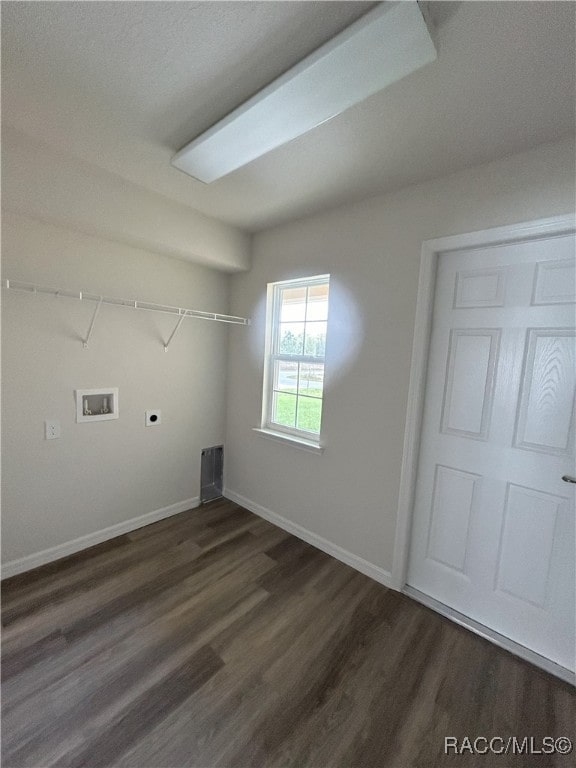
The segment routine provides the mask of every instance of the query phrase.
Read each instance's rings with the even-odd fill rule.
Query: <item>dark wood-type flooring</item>
[[[505,766],[572,766],[575,756],[444,756],[444,737],[574,736],[575,701],[571,687],[503,651],[396,592],[386,588],[227,500],[178,515],[3,583],[3,768],[27,766],[116,766],[137,768],[314,767]]]

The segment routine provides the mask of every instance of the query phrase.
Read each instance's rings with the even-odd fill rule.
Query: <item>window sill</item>
[[[262,428],[253,428],[253,431],[265,438],[278,442],[289,445],[295,448],[318,454],[322,454],[324,451],[324,447],[316,443],[304,439]]]

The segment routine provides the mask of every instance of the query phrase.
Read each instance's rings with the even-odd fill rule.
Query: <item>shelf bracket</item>
[[[103,297],[101,295],[93,314],[89,329],[86,338],[83,342],[83,346],[86,350],[89,345],[89,341],[93,330],[96,319],[103,301]],[[80,296],[82,298],[81,293]]]
[[[167,352],[170,344],[180,327],[183,321],[187,314],[187,310],[179,309],[180,317],[175,327],[166,343],[164,345],[164,351]]]

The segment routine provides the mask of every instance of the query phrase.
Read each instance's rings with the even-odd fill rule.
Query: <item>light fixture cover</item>
[[[172,159],[172,165],[202,182],[209,183],[222,177],[301,135],[436,59],[436,51],[426,23],[416,0],[406,0],[396,3],[382,3],[300,62],[179,151]]]

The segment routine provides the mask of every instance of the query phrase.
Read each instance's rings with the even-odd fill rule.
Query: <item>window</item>
[[[269,284],[269,315],[263,413],[263,428],[302,438],[319,444],[322,413],[325,351],[328,311],[329,275]]]

